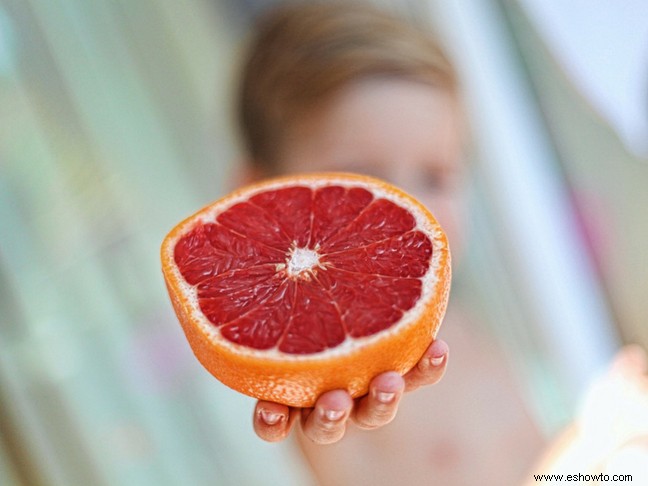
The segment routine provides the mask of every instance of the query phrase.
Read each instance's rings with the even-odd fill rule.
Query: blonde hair
[[[272,11],[260,19],[244,65],[238,100],[238,120],[242,141],[252,162],[263,171],[270,174],[278,170],[281,145],[290,127],[340,89],[355,81],[374,76],[390,76],[418,81],[456,93],[458,84],[454,69],[435,38],[428,32],[400,18],[366,4],[349,2],[337,3],[305,3],[289,4]]]

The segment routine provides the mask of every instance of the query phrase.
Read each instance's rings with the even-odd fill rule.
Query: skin
[[[285,138],[281,152],[282,172],[350,171],[376,176],[404,188],[432,210],[446,231],[456,260],[463,243],[464,167],[462,161],[460,117],[456,102],[451,96],[428,85],[395,79],[371,79],[358,82],[340,91],[323,107],[303,119]],[[340,441],[350,421],[362,429],[377,429],[391,422],[396,415],[403,394],[440,381],[447,368],[449,346],[440,338],[431,344],[417,365],[403,377],[392,371],[374,377],[366,396],[353,400],[345,390],[336,390],[323,394],[312,409],[298,409],[263,401],[257,403],[254,415],[254,428],[259,437],[268,441],[279,441],[285,439],[296,422],[300,422],[303,435],[315,444],[328,444]]]
[[[260,438],[270,442],[280,441],[287,437],[296,420],[300,421],[302,433],[314,443],[322,445],[335,443],[345,435],[347,424],[350,420],[361,429],[376,429],[389,423],[394,419],[403,393],[414,390],[422,386],[431,385],[440,381],[445,372],[449,350],[447,344],[441,340],[436,340],[430,346],[415,368],[402,377],[397,372],[388,372],[378,375],[371,381],[369,394],[355,400],[344,390],[335,390],[325,393],[318,398],[315,407],[301,409],[265,401],[257,401],[254,416],[254,430]]]

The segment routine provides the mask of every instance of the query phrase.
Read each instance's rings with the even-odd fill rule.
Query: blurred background
[[[250,424],[254,401],[230,391],[205,372],[192,355],[169,304],[160,271],[158,253],[161,240],[176,222],[228,191],[239,153],[231,118],[231,104],[239,54],[255,16],[273,1],[173,0],[1,0],[0,5],[0,485],[218,485],[313,484],[292,443],[267,445],[255,437]],[[543,2],[538,0],[378,1],[439,31],[461,71],[474,133],[473,242],[455,280],[453,294],[469,302],[504,348],[521,391],[542,431],[549,437],[569,420],[583,387],[622,342],[648,342],[648,5],[639,1],[601,1],[593,12],[589,1]]]

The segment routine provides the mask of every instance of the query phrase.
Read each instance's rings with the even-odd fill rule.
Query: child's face
[[[289,133],[281,154],[284,172],[349,171],[375,176],[393,183],[416,197],[432,211],[447,232],[454,255],[460,254],[464,238],[464,190],[465,168],[462,159],[462,128],[457,104],[449,94],[426,85],[410,81],[389,79],[372,79],[353,84],[336,95],[321,109],[309,116]]]

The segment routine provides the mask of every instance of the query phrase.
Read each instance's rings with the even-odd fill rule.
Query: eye
[[[421,178],[419,182],[427,190],[431,190],[438,191],[445,190],[447,186],[447,180],[448,178],[444,171],[440,169],[430,169],[423,171],[420,175]]]
[[[418,182],[426,191],[447,192],[452,191],[461,185],[462,175],[462,171],[451,167],[435,166],[436,167],[429,166],[419,174],[420,179]]]

